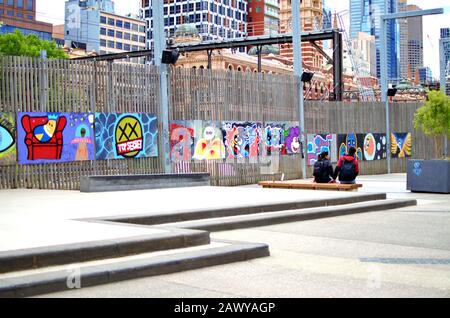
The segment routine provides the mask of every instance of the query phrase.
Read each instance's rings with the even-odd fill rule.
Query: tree
[[[51,59],[65,59],[69,57],[66,54],[63,49],[57,47],[55,41],[47,41],[41,39],[35,35],[23,35],[18,29],[14,33],[0,34],[0,56],[6,56],[4,55],[15,56],[19,56],[40,57],[41,50],[45,50],[47,53],[47,57]]]
[[[443,137],[450,137],[450,97],[439,91],[430,91],[427,96],[427,100],[424,106],[420,107],[416,112],[414,116],[414,127],[423,131],[428,136],[433,137],[435,144],[435,154],[437,159],[442,155]]]

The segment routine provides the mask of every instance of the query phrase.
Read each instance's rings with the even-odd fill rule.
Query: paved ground
[[[272,257],[180,273],[141,279],[48,295],[42,297],[232,297],[450,297],[450,195],[414,194],[405,191],[405,175],[363,177],[359,179],[364,183],[363,192],[387,192],[390,198],[418,198],[418,206],[398,210],[368,213],[233,231],[214,233],[211,237],[216,238],[269,243]],[[268,195],[258,195],[259,199],[271,197],[310,195],[306,192],[295,190],[279,190]],[[223,194],[239,194],[243,197],[226,198],[232,202],[237,202],[248,194],[256,195],[261,192],[249,192],[254,186],[236,188],[238,192],[234,193],[223,190]],[[332,195],[331,192],[314,192],[314,195]]]
[[[256,187],[195,187],[189,189],[183,188],[100,193],[81,193],[77,191],[65,191],[31,190],[24,189],[0,191],[0,251],[89,241],[123,237],[136,236],[163,232],[162,230],[124,226],[113,226],[102,224],[76,221],[75,219],[131,214],[149,214],[154,213],[182,211],[204,208],[228,207],[266,203],[273,203],[300,200],[307,200],[320,198],[325,194],[314,191],[304,191],[272,189],[263,189]],[[327,198],[355,195],[355,193],[326,192]]]

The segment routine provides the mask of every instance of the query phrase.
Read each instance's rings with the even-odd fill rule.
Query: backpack
[[[325,161],[319,161],[314,164],[314,169],[313,176],[317,178],[315,179],[321,180],[325,179],[327,173],[325,165]]]
[[[355,165],[353,161],[351,161],[343,160],[343,163],[340,172],[339,176],[339,180],[344,181],[351,181],[355,179]]]

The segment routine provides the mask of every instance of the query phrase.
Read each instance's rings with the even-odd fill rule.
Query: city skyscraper
[[[220,2],[215,0],[177,0],[175,1],[164,1],[164,25],[168,37],[173,37],[179,26],[185,24],[190,24],[195,25],[199,34],[204,41],[210,40],[232,38],[239,38],[247,35],[247,0],[224,0]],[[153,18],[152,1],[163,1],[161,0],[141,0],[141,9],[142,15],[147,22],[147,28],[148,48],[153,48]]]
[[[377,77],[380,78],[380,49],[382,45],[380,41],[381,31],[381,16],[385,14],[396,13],[398,6],[397,0],[350,0],[350,37],[354,40],[357,36],[358,32],[364,32],[374,36],[375,35],[377,68]],[[387,62],[388,78],[391,80],[397,80],[399,77],[399,54],[400,48],[399,33],[399,27],[397,21],[393,20],[389,20],[387,28]]]
[[[415,18],[399,19],[398,22],[400,26],[400,78],[407,78],[409,73],[415,76],[416,70],[424,67],[424,61],[423,57],[424,53],[423,48],[423,21],[422,17],[413,17]],[[420,10],[422,9],[415,5],[407,5],[407,0],[399,0],[399,11],[412,11]]]
[[[446,94],[450,96],[450,42],[444,42],[444,58],[446,86]],[[440,31],[440,38],[443,39],[449,39],[450,41],[450,28],[441,28]]]
[[[114,2],[110,0],[69,0],[65,4],[65,23],[64,38],[66,47],[82,49],[91,52],[93,51],[99,54],[117,53],[129,51],[145,50],[146,38],[146,22],[136,17],[116,15],[114,11]]]

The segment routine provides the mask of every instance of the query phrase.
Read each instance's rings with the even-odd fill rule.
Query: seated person
[[[333,168],[330,160],[329,159],[329,153],[327,152],[323,152],[318,156],[318,160],[314,165],[314,172],[313,174],[314,178],[314,182],[319,183],[329,183],[333,181]]]
[[[359,173],[359,167],[358,162],[355,155],[356,153],[356,148],[350,147],[347,155],[340,158],[337,164],[334,174],[334,181],[339,175],[339,180],[341,184],[355,184],[355,180]]]

